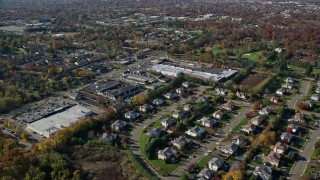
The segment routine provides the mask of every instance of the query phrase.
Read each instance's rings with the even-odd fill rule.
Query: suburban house
[[[101,138],[100,137],[100,142],[103,143],[107,143],[116,141],[118,139],[118,135],[114,133],[110,133],[107,132],[103,133],[103,134]]]
[[[272,179],[272,167],[264,165],[260,165],[262,166],[258,166],[256,167],[254,172],[252,173],[256,176],[257,176],[263,180],[268,180]]]
[[[279,98],[276,96],[271,96],[270,101],[276,104],[279,102]]]
[[[308,100],[304,101],[304,103],[308,108],[312,108],[313,106],[313,102],[311,100]]]
[[[209,100],[207,96],[202,96],[195,101],[197,103],[205,103],[209,102]]]
[[[161,150],[158,151],[158,159],[164,160],[167,161],[165,160],[170,160],[174,162],[178,157],[178,152],[174,149],[167,147],[165,149]]]
[[[174,140],[173,141],[173,146],[180,150],[187,146],[190,146],[192,143],[192,141],[184,136],[181,136],[179,137]]]
[[[186,134],[192,137],[200,138],[203,137],[206,132],[203,128],[196,126],[186,131]]]
[[[152,138],[158,138],[164,135],[164,130],[161,128],[154,128],[156,127],[149,129],[147,133],[146,134],[150,136]]]
[[[223,158],[219,157],[213,157],[207,164],[209,169],[215,171],[216,171],[221,168],[221,167],[225,162]]]
[[[232,111],[234,107],[234,103],[230,101],[226,102],[228,103],[223,104],[222,108],[228,111]]]
[[[175,111],[172,115],[172,117],[177,119],[182,118],[182,119],[187,117],[188,116],[186,112],[182,110],[177,110],[179,111]]]
[[[211,170],[207,168],[203,168],[199,173],[196,179],[203,180],[208,180],[212,178],[214,174],[215,173]]]
[[[289,143],[290,143],[293,137],[293,135],[291,133],[283,132],[280,137],[282,142]]]
[[[226,144],[221,150],[224,154],[229,155],[233,155],[238,149],[238,145],[231,142],[230,142]]]
[[[281,88],[277,90],[276,93],[276,94],[281,96],[285,95],[286,91],[284,88]]]
[[[205,117],[200,118],[202,119],[197,120],[198,123],[203,126],[211,128],[215,126],[214,125],[218,122],[214,119]]]
[[[318,86],[315,91],[317,94],[320,94],[320,86]]]
[[[236,96],[240,99],[246,100],[247,99],[247,95],[243,92],[241,92],[237,91],[236,94]]]
[[[247,145],[247,141],[246,140],[243,136],[239,135],[235,135],[232,139],[232,143],[237,144],[239,146],[246,146]]]
[[[226,96],[228,92],[227,91],[226,89],[218,88],[216,88],[215,91],[217,95]]]
[[[159,106],[164,104],[165,102],[166,101],[160,98],[156,98],[158,99],[154,99],[152,102],[153,105]]]
[[[213,117],[217,119],[221,119],[224,115],[224,112],[222,110],[219,110],[215,111],[212,115]]]
[[[314,94],[309,98],[314,101],[319,101],[319,95],[318,94]]]
[[[135,111],[130,111],[126,113],[125,114],[125,118],[130,120],[134,120],[138,118],[139,118],[140,114]]]
[[[168,118],[165,119],[161,121],[161,125],[167,129],[168,128],[176,124],[176,120]]]
[[[260,116],[261,115],[268,115],[272,112],[271,108],[267,107],[263,108],[259,111]]]
[[[261,116],[257,116],[255,117],[251,119],[250,118],[250,123],[251,123],[257,126],[262,125],[260,124],[264,121],[265,117]]]
[[[193,108],[193,106],[189,104],[188,104],[184,106],[183,110],[187,112],[191,111]]]
[[[286,144],[279,142],[277,142],[274,147],[273,150],[275,152],[281,155],[285,153],[287,151],[288,147]]]
[[[182,83],[182,85],[184,88],[188,88],[192,87],[192,83],[188,81],[186,81]]]
[[[286,83],[282,85],[282,88],[293,89],[294,85],[293,83]]]
[[[253,133],[254,133],[257,127],[257,126],[249,122],[249,123],[242,128],[241,131],[248,133],[248,134]]]
[[[175,99],[179,96],[177,94],[170,92],[168,94],[167,92],[164,96],[165,98],[170,100],[171,99]]]
[[[288,120],[290,122],[299,122],[300,123],[305,122],[304,115],[305,114],[300,113],[296,113],[293,117]]]
[[[294,80],[290,77],[289,77],[285,79],[285,82],[288,83],[294,83]]]
[[[186,90],[183,88],[181,87],[176,89],[176,93],[181,95],[184,94],[185,94]]]
[[[280,155],[273,151],[271,151],[267,156],[263,157],[263,162],[268,163],[276,167],[278,167],[280,162]]]
[[[124,121],[119,120],[115,121],[112,125],[111,123],[111,128],[116,131],[120,131],[124,129],[127,125],[128,123]]]
[[[299,129],[299,126],[291,123],[291,124],[288,125],[286,130],[287,130],[288,133],[297,133]]]
[[[148,104],[144,104],[143,106],[140,106],[139,110],[142,112],[146,113],[151,112],[155,109],[154,108],[152,105]]]

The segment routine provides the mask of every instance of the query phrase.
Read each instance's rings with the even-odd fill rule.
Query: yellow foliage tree
[[[239,169],[233,169],[235,170],[230,170],[224,177],[223,175],[223,180],[242,180],[244,179],[244,175],[243,170]]]
[[[138,95],[137,94],[134,98],[133,96],[132,103],[132,104],[136,106],[140,106],[144,104],[148,101],[148,95],[146,93],[142,93]]]

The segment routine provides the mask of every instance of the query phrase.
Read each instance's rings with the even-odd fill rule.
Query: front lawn
[[[205,167],[208,162],[212,159],[212,156],[204,156],[197,162],[197,166],[200,167]]]
[[[247,119],[243,119],[238,125],[233,128],[232,132],[236,132],[242,130],[240,129],[250,121]]]

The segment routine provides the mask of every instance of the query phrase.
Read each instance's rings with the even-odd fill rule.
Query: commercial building
[[[28,129],[29,129],[43,136],[48,137],[52,136],[53,134],[59,130],[70,126],[79,120],[83,119],[92,114],[92,111],[82,106],[77,105],[73,106],[72,106],[65,110],[39,120],[31,123],[27,125]]]
[[[226,80],[230,78],[235,74],[237,73],[237,70],[234,70],[230,69],[224,70],[216,74],[207,72],[193,70],[191,69],[173,66],[169,65],[161,64],[156,64],[151,68],[154,70],[168,76],[178,77],[184,74],[185,74],[196,77],[206,79],[217,81],[222,81]]]

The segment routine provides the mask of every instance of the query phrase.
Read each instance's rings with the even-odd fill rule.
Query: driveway
[[[139,138],[141,133],[145,127],[149,126],[155,121],[166,115],[173,110],[177,109],[180,105],[187,103],[191,98],[192,97],[188,97],[188,98],[181,99],[181,100],[171,105],[166,107],[162,110],[159,112],[155,114],[150,118],[147,119],[141,123],[137,125],[131,134],[131,138],[130,147],[133,153],[143,166],[147,169],[154,175],[157,176],[162,179],[163,177],[160,175],[154,170],[152,168],[144,159],[141,154],[139,148]],[[208,88],[204,86],[200,86],[198,92],[197,90],[197,95],[199,95],[205,91]]]
[[[205,145],[198,149],[196,153],[195,152],[195,157],[193,156],[184,162],[184,164],[179,167],[178,168],[172,175],[167,178],[169,179],[179,179],[186,171],[186,170],[190,165],[195,164],[203,157],[204,157],[206,152],[207,153],[210,149],[213,153],[213,151],[218,142],[222,141],[231,131],[234,127],[238,125],[246,116],[246,114],[250,112],[252,107],[250,104],[245,103],[245,105],[244,106],[241,102],[241,105],[244,109],[227,125],[218,133],[222,136],[216,137],[218,136],[213,136],[209,142],[202,144]]]

